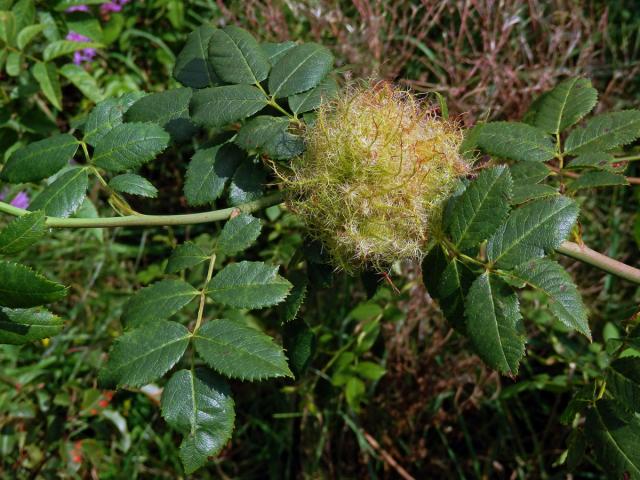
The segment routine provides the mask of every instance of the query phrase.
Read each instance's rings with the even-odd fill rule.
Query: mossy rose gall
[[[288,205],[306,222],[310,235],[321,241],[329,252],[336,266],[351,273],[364,267],[383,269],[395,261],[421,258],[432,225],[440,217],[444,200],[451,194],[459,177],[466,174],[470,167],[457,152],[463,135],[456,125],[437,116],[414,96],[387,83],[372,84],[365,83],[347,88],[335,100],[319,108],[315,122],[305,132],[306,152],[292,163],[291,170],[283,179],[288,195]]]

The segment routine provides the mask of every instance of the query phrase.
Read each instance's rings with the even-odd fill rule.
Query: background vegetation
[[[531,293],[523,299],[524,315],[537,321],[528,334],[531,342],[517,382],[489,370],[471,353],[464,339],[451,331],[423,287],[417,265],[392,274],[397,291],[367,275],[357,279],[318,268],[313,280],[325,289],[308,299],[301,316],[317,334],[317,353],[307,373],[295,382],[232,383],[240,427],[213,467],[199,472],[200,478],[565,478],[567,433],[560,420],[572,390],[600,370],[606,362],[605,339],[617,336],[620,324],[638,313],[640,293],[635,286],[585,266],[565,262],[580,286],[591,313],[593,343],[567,333],[551,320],[542,299]],[[48,25],[47,35],[34,38],[27,49],[5,57],[0,82],[0,144],[5,160],[17,146],[78,125],[97,100],[111,95],[176,87],[171,77],[175,56],[192,30],[203,23],[240,25],[264,41],[314,40],[331,48],[345,77],[387,78],[420,92],[438,91],[448,99],[450,113],[468,126],[480,119],[519,119],[533,98],[568,76],[586,75],[602,93],[597,109],[637,107],[640,103],[640,17],[632,2],[488,0],[407,1],[163,0],[95,2],[88,13],[68,8],[92,2],[36,2],[32,13]],[[119,319],[127,294],[156,280],[164,270],[163,260],[175,245],[185,239],[206,243],[218,225],[180,228],[59,231],[21,262],[37,265],[73,288],[66,305],[57,305],[68,321],[63,334],[38,344],[20,347],[0,346],[0,477],[14,478],[179,478],[183,475],[177,451],[178,439],[160,420],[158,389],[116,393],[96,389],[96,373],[113,338],[122,331]],[[615,188],[583,194],[584,239],[592,248],[636,266],[640,260],[639,188]],[[172,149],[144,173],[161,190],[158,199],[131,204],[147,213],[187,211],[186,202],[175,203],[183,189],[182,173],[192,151]],[[275,206],[264,213],[267,227],[248,257],[287,264],[303,245],[295,217]],[[45,55],[55,31],[60,39],[75,31],[96,54],[73,68],[73,52],[49,59],[59,73],[59,88],[32,69]],[[574,472],[574,478],[604,478],[589,454]],[[20,9],[20,15],[31,15],[28,2],[3,0],[0,10]],[[278,311],[266,311],[251,320],[267,326],[277,326]],[[8,200],[32,192],[1,191]],[[640,176],[634,164],[626,175]],[[296,334],[296,322],[283,337]]]

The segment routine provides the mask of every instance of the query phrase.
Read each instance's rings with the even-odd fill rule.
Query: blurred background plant
[[[289,352],[299,375],[296,383],[233,384],[240,428],[212,467],[199,473],[201,478],[564,478],[567,462],[577,478],[605,478],[590,456],[578,467],[564,454],[570,430],[559,423],[573,389],[600,375],[610,360],[606,342],[622,334],[622,325],[638,313],[638,288],[588,267],[568,262],[590,308],[594,343],[569,335],[546,312],[543,299],[532,293],[522,296],[526,316],[537,319],[528,353],[517,382],[488,371],[449,327],[421,284],[419,272],[412,267],[398,267],[392,274],[394,287],[376,277],[350,278],[333,272],[319,260],[310,275],[317,287],[283,337],[306,337],[307,350]],[[77,127],[94,103],[105,97],[139,90],[154,91],[177,86],[171,78],[175,57],[191,31],[202,23],[243,25],[263,41],[314,40],[331,48],[346,77],[385,78],[422,92],[438,92],[447,98],[450,114],[468,126],[481,119],[519,119],[535,96],[569,76],[587,75],[602,94],[598,108],[629,108],[640,104],[640,15],[632,2],[489,0],[404,1],[382,0],[270,0],[224,1],[212,0],[58,1],[0,0],[0,38],[5,46],[0,55],[0,146],[5,160],[19,146],[57,130]],[[177,436],[161,423],[157,389],[113,394],[96,389],[96,374],[112,337],[122,329],[118,320],[126,294],[157,279],[165,269],[161,259],[183,238],[208,243],[215,227],[59,232],[37,251],[38,265],[73,287],[65,311],[67,327],[63,334],[39,344],[20,347],[0,346],[0,477],[9,478],[181,478]],[[632,264],[638,264],[640,243],[640,189],[617,187],[582,196],[584,239],[591,247]],[[295,252],[304,246],[295,216],[274,206],[263,213],[269,227],[249,255],[286,265],[295,273]],[[162,193],[146,210],[185,211],[187,204],[166,204],[183,190],[179,171],[191,152],[188,145],[165,154],[172,162],[159,162],[147,172]],[[1,191],[6,200],[27,201],[29,190]],[[268,327],[278,325],[278,313],[250,318]],[[94,216],[98,213],[88,201],[77,215]],[[632,164],[626,174],[638,176],[637,166]]]

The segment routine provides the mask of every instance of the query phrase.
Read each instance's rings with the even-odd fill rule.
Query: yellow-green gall
[[[321,241],[330,254],[336,266],[350,273],[367,266],[382,270],[396,260],[421,259],[431,227],[441,216],[444,201],[455,187],[457,179],[468,172],[469,166],[457,152],[463,135],[456,125],[437,116],[414,96],[387,83],[356,85],[346,89],[335,100],[320,107],[316,120],[305,132],[305,153],[293,161],[290,172],[282,176],[290,208],[303,219],[311,236]]]

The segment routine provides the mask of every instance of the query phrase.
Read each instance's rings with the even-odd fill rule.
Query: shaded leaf
[[[124,307],[121,321],[129,328],[134,328],[148,324],[158,320],[163,320],[167,319],[179,311],[201,293],[186,281],[174,279],[165,279],[144,288],[131,297]]]
[[[145,178],[135,174],[128,173],[119,175],[110,180],[109,185],[112,189],[118,192],[141,196],[144,197],[153,198],[157,197],[158,190]]]
[[[163,320],[159,320],[144,325],[140,328],[132,330],[117,338],[109,353],[109,359],[100,374],[100,381],[106,386],[113,386],[121,387],[125,386],[136,387],[144,385],[159,378],[174,366],[182,357],[188,345],[191,334],[184,325]]]
[[[548,252],[559,246],[569,233],[578,216],[579,209],[575,202],[567,197],[559,196],[532,201],[513,211],[502,225],[489,240],[487,246],[487,258],[501,268],[507,269],[512,268],[530,259],[542,257]]]
[[[548,259],[534,259],[519,266],[511,273],[530,286],[543,293],[548,300],[550,310],[559,321],[572,330],[576,330],[591,340],[591,334],[587,317],[587,311],[584,305],[580,294],[572,279],[562,266],[556,262]]]
[[[202,25],[190,34],[184,47],[177,56],[173,74],[175,79],[185,86],[199,89],[219,84],[220,80],[215,73],[212,66],[208,61],[208,50],[209,42],[216,29],[209,25]]]
[[[556,134],[575,124],[594,108],[597,102],[597,90],[591,86],[591,81],[585,78],[576,77],[564,80],[542,97],[535,116],[534,126],[549,133]]]
[[[44,212],[39,211],[24,215],[13,220],[6,227],[0,231],[0,255],[10,255],[22,252],[42,238],[46,232],[45,217]]]
[[[228,384],[208,369],[199,367],[194,370],[180,370],[174,374],[164,388],[161,403],[162,415],[169,425],[183,434],[184,438],[180,448],[180,456],[187,474],[192,473],[205,464],[210,456],[214,456],[223,448],[230,438],[234,427],[235,415],[235,407]]]
[[[305,373],[314,357],[317,350],[317,337],[310,327],[303,320],[299,319],[286,325],[283,332],[284,346],[289,357],[289,362],[292,372],[297,379]]]
[[[270,65],[267,55],[252,35],[244,29],[234,26],[228,26],[222,29],[218,29],[213,32],[209,45],[209,61],[218,77],[227,83],[242,84],[257,84],[266,79],[270,69]]]
[[[519,363],[524,354],[525,340],[520,331],[521,318],[517,294],[500,279],[486,272],[475,280],[469,290],[466,301],[467,330],[470,339],[477,353],[488,366],[501,372],[513,375],[517,374]]]
[[[614,173],[605,171],[592,171],[581,174],[580,177],[570,183],[567,191],[574,192],[581,189],[592,188],[621,185],[630,185],[624,175]]]
[[[331,76],[327,76],[318,86],[305,92],[290,96],[288,99],[289,106],[292,112],[297,115],[313,110],[320,106],[322,103],[333,99],[338,94],[338,84],[335,78]]]
[[[509,167],[513,181],[514,186],[537,184],[548,176],[552,172],[544,163],[534,162],[519,162]]]
[[[284,300],[292,287],[290,283],[278,274],[278,267],[259,262],[242,261],[242,262],[230,264],[215,275],[208,287],[207,294],[216,302],[236,308],[263,308],[277,304]]]
[[[27,26],[20,30],[17,36],[17,45],[18,49],[22,50],[40,33],[45,29],[45,25],[41,24]]]
[[[264,189],[267,178],[266,172],[262,165],[254,163],[250,158],[241,163],[234,174],[230,185],[228,198],[231,205],[234,206],[256,200],[263,196]]]
[[[43,276],[20,264],[4,261],[0,261],[0,278],[3,280],[0,283],[0,306],[12,308],[28,308],[42,305],[54,302],[60,300],[66,296],[67,292],[66,287],[60,284],[48,280]]]
[[[84,96],[97,103],[103,99],[104,95],[95,78],[83,68],[74,64],[66,64],[59,69],[59,73],[70,81],[75,87],[79,89]]]
[[[153,159],[166,148],[169,142],[169,134],[161,127],[153,123],[128,123],[118,125],[98,141],[93,156],[93,162],[99,167],[112,171],[118,172],[137,168]]]
[[[95,147],[97,143],[108,133],[112,131],[115,127],[123,123],[124,114],[128,109],[133,104],[145,94],[138,92],[132,92],[117,98],[109,98],[99,103],[91,110],[83,127],[84,137],[85,142]]]
[[[310,89],[318,85],[329,72],[333,65],[333,56],[327,48],[315,43],[305,43],[294,47],[286,51],[273,67],[268,82],[269,92],[276,98],[287,97]]]
[[[611,392],[619,402],[628,409],[632,411],[640,412],[640,358],[631,356],[618,359],[612,362],[607,370],[607,391]]]
[[[590,169],[612,171],[617,171],[621,168],[615,165],[617,161],[613,155],[603,152],[591,152],[580,155],[574,159],[567,165],[563,168],[570,170],[575,169]]]
[[[78,148],[78,141],[70,134],[59,134],[42,140],[31,143],[13,152],[9,159],[0,173],[0,178],[11,183],[35,182],[53,175],[63,168],[74,156]]]
[[[261,230],[261,221],[249,214],[243,213],[227,221],[221,232],[217,242],[217,251],[221,252],[227,255],[232,255],[245,250],[255,242],[259,235]]]
[[[189,141],[197,131],[197,128],[190,119],[189,107],[193,91],[189,88],[177,88],[162,92],[154,93],[144,96],[134,103],[126,112],[125,117],[127,122],[152,122],[159,125],[170,134],[173,140],[177,142]]]
[[[40,309],[0,309],[0,344],[7,344],[20,345],[50,337],[59,334],[63,327],[63,323],[62,319],[46,310]]]
[[[584,127],[573,130],[565,142],[565,154],[575,155],[599,151],[606,151],[632,142],[640,137],[640,110],[627,110],[599,115],[589,120]]]
[[[287,364],[287,360],[281,347],[274,343],[272,338],[260,331],[237,322],[225,319],[216,319],[207,323],[194,333],[194,345],[201,358],[211,367],[222,374],[229,377],[252,381],[275,377],[292,376]]]
[[[196,151],[187,169],[185,186],[184,188],[187,201],[190,205],[197,206],[212,203],[221,195],[226,184],[237,170],[238,166],[244,158],[244,154],[235,146],[227,144]]]
[[[88,176],[87,171],[83,168],[72,168],[61,175],[34,198],[29,207],[29,211],[43,210],[47,216],[63,217],[67,217],[74,213],[80,206],[85,198],[88,185]]]
[[[61,110],[62,93],[57,70],[54,64],[46,62],[36,62],[33,66],[31,72],[38,83],[43,93],[52,105],[59,110]]]
[[[500,157],[518,161],[533,161],[542,162],[547,161],[555,157],[555,147],[550,136],[543,131],[526,124],[515,122],[492,122],[483,125],[476,139],[478,146],[488,153]]]
[[[61,56],[68,55],[80,50],[87,49],[95,49],[103,47],[100,43],[90,42],[80,42],[68,40],[58,40],[48,44],[44,50],[43,54],[43,58],[46,62],[57,58]]]
[[[183,244],[178,246],[172,253],[168,261],[165,271],[168,273],[176,273],[188,268],[193,267],[202,263],[210,258],[201,248],[192,242],[186,242]]]
[[[560,194],[557,189],[549,185],[532,184],[530,185],[516,185],[513,189],[513,196],[511,203],[514,205],[522,204],[534,199],[547,197]]]
[[[476,246],[494,232],[503,221],[509,210],[509,202],[511,194],[512,181],[509,170],[505,165],[491,168],[484,169],[479,175],[465,190],[457,199],[448,218],[448,229],[455,245],[461,249],[465,249]]]
[[[205,88],[194,92],[191,104],[193,120],[199,124],[210,127],[220,127],[245,118],[256,113],[267,105],[267,98],[257,87],[249,85],[229,85],[225,86]]]
[[[640,418],[624,411],[612,400],[600,400],[588,411],[586,429],[589,433],[588,440],[594,447],[593,451],[598,461],[611,478],[625,479],[623,478],[635,479],[640,478],[640,439]]]

